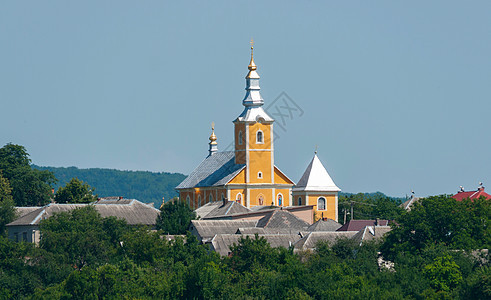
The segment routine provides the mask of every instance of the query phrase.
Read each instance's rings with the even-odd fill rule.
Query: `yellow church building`
[[[180,201],[184,201],[193,209],[199,208],[209,202],[226,200],[235,201],[249,208],[260,206],[276,206],[280,207],[306,205],[312,205],[315,213],[315,219],[324,218],[329,218],[337,221],[338,194],[340,190],[335,184],[318,158],[316,154],[297,185],[274,164],[274,145],[273,140],[274,120],[263,108],[264,101],[260,93],[259,76],[253,57],[253,49],[251,46],[251,59],[248,67],[249,71],[246,77],[246,95],[242,102],[244,110],[234,121],[234,151],[219,152],[213,124],[209,145],[209,154],[201,164],[182,182],[176,187]]]

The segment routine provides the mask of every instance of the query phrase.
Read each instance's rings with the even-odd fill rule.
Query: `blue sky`
[[[413,189],[420,196],[455,192],[460,185],[474,190],[480,181],[491,186],[490,126],[491,96],[491,2],[487,1],[192,1],[12,1],[3,3],[0,9],[0,145],[10,142],[26,146],[35,165],[68,166],[178,172],[188,174],[207,156],[210,122],[215,121],[219,147],[223,150],[232,140],[234,119],[241,113],[251,36],[255,41],[255,59],[261,79],[262,95],[268,107],[284,91],[302,111],[282,120],[283,130],[276,125],[275,164],[296,182],[311,159],[317,144],[319,156],[338,186],[345,192],[364,192],[381,191],[393,196],[405,196]]]

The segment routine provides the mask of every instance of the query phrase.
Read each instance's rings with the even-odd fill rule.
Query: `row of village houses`
[[[293,247],[294,251],[312,250],[318,241],[326,241],[333,243],[340,238],[347,238],[352,239],[360,245],[366,241],[380,238],[391,229],[388,220],[351,220],[343,225],[330,218],[322,218],[316,221],[312,205],[280,207],[274,206],[257,206],[251,209],[236,201],[225,200],[211,202],[195,210],[198,219],[192,221],[189,228],[190,232],[196,236],[201,243],[209,245],[210,249],[222,255],[229,255],[232,244],[237,244],[241,237],[251,237],[260,236],[266,238],[272,247]],[[16,241],[24,241],[38,244],[41,237],[39,227],[41,221],[52,216],[57,213],[66,212],[92,204],[102,217],[112,216],[123,219],[130,225],[145,225],[154,230],[157,217],[160,211],[151,204],[146,204],[134,199],[125,199],[121,197],[107,197],[90,204],[61,204],[51,203],[42,207],[17,207],[18,218],[7,225],[9,239]],[[461,191],[453,196],[457,201],[465,198],[476,199],[482,197],[491,200],[491,195],[487,194],[481,184],[477,191]],[[420,199],[413,196],[400,206],[410,211],[412,205]]]

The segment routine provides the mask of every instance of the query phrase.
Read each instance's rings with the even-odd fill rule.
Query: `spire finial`
[[[214,132],[215,123],[213,121],[212,123],[212,133],[210,137],[209,136],[210,144],[211,145],[215,145],[218,143],[216,142],[217,138]]]
[[[316,145],[315,148],[314,154],[316,155],[318,151],[318,145]]]
[[[253,57],[253,50],[254,42],[252,38],[251,39],[250,43],[251,47],[251,58],[250,63],[248,67],[248,68],[250,71],[254,71],[258,68],[257,67],[254,62]]]

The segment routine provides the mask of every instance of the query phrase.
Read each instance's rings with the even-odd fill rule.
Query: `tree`
[[[119,246],[120,237],[115,237],[113,233],[118,233],[122,234],[125,230],[120,230],[121,226],[126,226],[125,221],[114,222],[114,218],[102,218],[92,205],[89,205],[84,207],[75,209],[69,212],[62,212],[54,215],[47,219],[41,221],[40,228],[42,238],[40,242],[40,247],[52,253],[63,255],[67,263],[72,265],[80,269],[84,266],[107,262],[114,257]]]
[[[0,170],[3,176],[8,179],[12,189],[12,196],[16,206],[30,206],[45,205],[51,201],[52,191],[52,186],[56,181],[53,173],[46,171],[40,171],[31,168],[30,163],[29,155],[24,147],[20,145],[15,145],[9,143],[0,149]]]
[[[86,183],[82,181],[77,178],[72,178],[66,185],[65,187],[60,187],[56,193],[55,198],[55,202],[60,203],[88,203],[93,202],[97,200],[97,196],[93,196],[94,189]]]
[[[464,250],[489,248],[491,245],[491,228],[489,222],[489,217],[491,214],[491,202],[488,200],[480,199],[473,201],[468,199],[460,202],[447,195],[434,196],[423,199],[414,205],[410,212],[405,213],[396,220],[397,226],[389,232],[381,248],[382,252],[386,258],[393,259],[398,252],[415,252],[435,244],[442,244],[452,249],[459,249]]]
[[[11,195],[12,190],[7,179],[0,174],[0,235],[5,234],[5,225],[11,222],[15,219],[16,212],[13,199]]]
[[[192,219],[193,220],[196,219],[196,213],[190,209],[188,205],[179,201],[172,201],[174,202],[167,203],[161,207],[161,212],[157,218],[156,225],[157,229],[163,230],[165,233],[174,235],[181,234],[185,234],[188,229]]]

